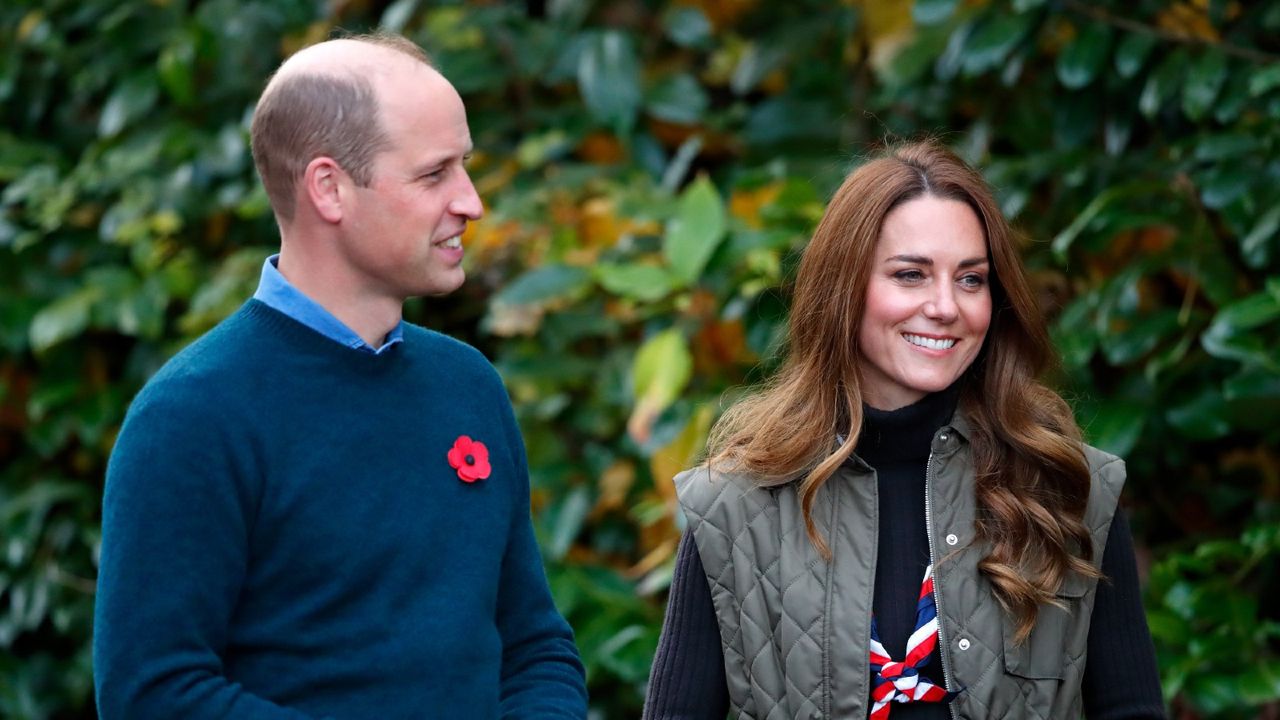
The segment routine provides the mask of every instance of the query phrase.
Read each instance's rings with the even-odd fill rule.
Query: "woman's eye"
[[[913,269],[901,270],[894,273],[893,277],[899,281],[913,282],[924,279],[924,275],[921,271]]]
[[[980,275],[974,274],[961,277],[960,282],[965,288],[972,289],[976,289],[980,288],[986,284],[986,279]]]

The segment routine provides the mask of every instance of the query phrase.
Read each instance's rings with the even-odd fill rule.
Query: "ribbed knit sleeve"
[[[685,534],[680,544],[662,632],[652,669],[643,716],[644,720],[725,720],[729,706],[721,643],[713,602],[692,534]]]
[[[524,446],[506,395],[495,373],[494,378],[500,398],[494,412],[503,416],[508,446],[515,456],[512,465],[520,470],[515,489],[517,510],[513,515],[506,552],[503,559],[496,616],[496,623],[503,640],[501,680],[501,712],[503,718],[519,718],[524,720],[561,718],[567,720],[587,717],[587,699],[584,670],[577,651],[572,630],[554,605],[531,524],[529,484]]]
[[[1114,517],[1101,564],[1106,579],[1099,582],[1089,632],[1087,662],[1083,682],[1083,702],[1088,720],[1141,720],[1166,718],[1152,642],[1144,614],[1130,530],[1123,511],[1118,510]]]

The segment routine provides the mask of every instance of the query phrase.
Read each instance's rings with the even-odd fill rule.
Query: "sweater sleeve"
[[[729,707],[723,656],[714,605],[692,534],[687,534],[681,539],[664,623],[654,661],[643,714],[644,720],[725,720]]]
[[[93,658],[97,707],[102,720],[184,718],[191,720],[234,718],[249,720],[303,720],[306,716],[254,695],[224,676],[220,652],[226,647],[232,613],[246,572],[251,493],[238,479],[236,449],[226,439],[226,424],[217,422],[181,391],[154,389],[138,399],[118,438],[109,463],[103,505],[103,525],[94,621]]]
[[[496,620],[503,644],[501,683],[501,710],[503,718],[586,718],[587,699],[584,670],[574,641],[572,629],[554,605],[531,524],[529,484],[524,446],[510,407],[503,392],[502,401],[507,441],[514,455],[519,474],[509,539],[502,566]]]
[[[1087,659],[1082,688],[1085,714],[1089,720],[1133,720],[1164,719],[1165,715],[1153,646],[1143,609],[1130,530],[1123,512],[1119,510],[1115,513],[1100,567],[1106,578],[1099,582],[1089,633]]]

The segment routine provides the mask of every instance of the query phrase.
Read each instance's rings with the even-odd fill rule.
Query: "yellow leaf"
[[[681,471],[692,466],[695,461],[702,452],[714,417],[714,409],[710,404],[704,404],[698,409],[685,427],[671,443],[654,453],[650,461],[650,468],[656,491],[674,510],[675,494],[672,478]]]
[[[1220,42],[1220,33],[1213,25],[1207,13],[1207,6],[1202,6],[1198,3],[1178,3],[1170,5],[1156,16],[1156,22],[1157,26],[1168,31],[1189,37],[1209,42]]]
[[[20,22],[16,34],[18,41],[25,41],[28,37],[40,24],[43,20],[44,16],[42,12],[38,10],[32,10],[25,15]]]
[[[635,466],[631,462],[621,459],[616,461],[603,472],[598,482],[599,486],[599,497],[593,512],[600,512],[619,509],[625,507],[627,495],[634,483],[636,474]]]
[[[592,133],[584,137],[577,150],[577,154],[589,163],[610,165],[619,163],[627,159],[627,151],[618,139],[612,134],[600,131]]]
[[[757,229],[762,227],[761,211],[763,207],[774,202],[782,191],[782,182],[774,182],[753,188],[735,190],[731,195],[729,201],[729,208],[731,215],[739,219],[750,228]]]
[[[589,199],[582,205],[578,227],[579,236],[586,245],[592,247],[611,247],[616,243],[620,235],[620,225],[616,216],[614,203],[612,199],[604,197],[595,197]]]
[[[173,234],[182,228],[182,219],[176,212],[169,210],[156,213],[150,217],[150,221],[151,229],[158,235],[164,236]]]
[[[632,438],[642,444],[648,439],[652,424],[659,414],[675,400],[684,389],[692,375],[693,360],[686,339],[678,329],[672,328],[649,338],[638,350],[632,366],[632,384],[637,403],[628,422],[628,431]]]
[[[669,538],[661,543],[625,572],[628,578],[636,578],[644,575],[663,564],[674,555],[678,546],[678,538]]]

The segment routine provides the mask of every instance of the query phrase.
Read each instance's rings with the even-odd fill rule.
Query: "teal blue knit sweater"
[[[439,334],[406,324],[403,343],[380,356],[345,348],[257,301],[253,301],[172,359],[147,385],[132,404],[109,464],[104,501],[102,552],[95,618],[94,659],[98,707],[102,718],[492,718],[585,717],[584,676],[571,631],[552,603],[529,521],[529,490],[523,445],[502,385],[490,365],[472,348]],[[464,483],[447,455],[461,435],[485,444],[491,468],[488,478]]]

